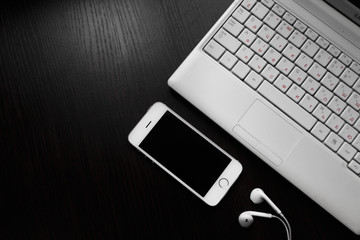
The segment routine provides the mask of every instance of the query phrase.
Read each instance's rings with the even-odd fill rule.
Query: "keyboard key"
[[[250,15],[250,13],[241,6],[239,6],[235,12],[234,12],[232,16],[238,21],[243,24],[247,20]]]
[[[359,163],[360,163],[360,153],[359,152],[354,156],[354,160]]]
[[[307,77],[307,78],[303,84],[302,83],[302,88],[308,92],[308,93],[312,95],[316,93],[315,92],[319,89],[320,85],[316,80],[311,77]]]
[[[354,92],[353,92],[347,101],[348,104],[353,107],[356,111],[360,111],[360,95],[358,93]]]
[[[270,45],[274,48],[279,52],[283,52],[282,51],[285,47],[287,45],[288,41],[278,34],[276,34],[274,38],[271,40]]]
[[[328,106],[332,111],[339,115],[345,108],[346,107],[346,103],[336,96],[334,96],[331,100]]]
[[[306,94],[302,99],[300,102],[300,105],[306,110],[311,113],[315,108],[317,106],[318,102],[315,98],[308,94]]]
[[[290,74],[289,77],[291,80],[299,85],[301,85],[303,83],[307,76],[307,74],[299,68],[297,67],[296,66]]]
[[[269,45],[260,38],[257,38],[251,46],[251,49],[256,53],[261,56],[265,53],[269,46]]]
[[[255,54],[255,56],[250,60],[249,65],[250,67],[258,73],[260,73],[262,71],[266,64],[266,61],[261,57]]]
[[[295,121],[305,128],[306,130],[310,130],[314,126],[316,119],[312,116],[305,110],[286,96],[267,81],[263,81],[259,88],[258,87],[258,92],[271,102]]]
[[[356,148],[356,149],[360,151],[360,134],[358,134],[354,141],[353,140],[352,146]],[[360,163],[360,153],[357,154],[359,155],[357,159],[358,163]]]
[[[234,36],[237,37],[240,33],[243,30],[244,26],[233,18],[231,16],[224,25],[224,28]]]
[[[256,39],[256,35],[250,31],[251,30],[245,28],[239,36],[239,40],[245,44],[245,45],[250,46],[255,39]]]
[[[266,25],[263,25],[257,34],[260,38],[262,38],[265,42],[269,42],[273,37],[275,35],[275,31],[274,31]]]
[[[297,30],[295,30],[291,35],[289,39],[289,41],[295,45],[296,47],[300,48],[306,40],[306,39],[305,35],[304,35]]]
[[[274,49],[271,47],[270,47],[264,56],[264,59],[268,61],[270,64],[275,65],[280,59],[282,55]]]
[[[315,79],[318,81],[320,81],[323,77],[326,72],[326,69],[322,67],[322,66],[315,62],[311,67],[308,73]]]
[[[353,88],[356,92],[360,93],[360,77],[359,79],[355,84],[353,87]]]
[[[282,52],[284,56],[285,56],[292,61],[295,61],[299,54],[300,54],[300,50],[292,44],[290,42],[286,47],[283,52]]]
[[[359,175],[360,173],[360,164],[357,162],[353,160],[349,163],[349,164],[348,166],[350,170],[352,170],[355,174]]]
[[[315,97],[316,98],[322,103],[325,105],[327,105],[333,96],[334,94],[328,90],[328,89],[323,86],[321,86],[319,90],[316,92]]]
[[[356,153],[356,149],[346,142],[340,147],[338,153],[345,161],[350,162],[353,157],[354,157]]]
[[[225,48],[224,48],[216,42],[213,40],[211,40],[205,47],[204,49],[205,51],[206,52],[215,59],[218,60],[223,53],[225,52]]]
[[[349,97],[352,92],[352,89],[345,84],[341,82],[340,82],[336,88],[335,87],[334,93],[338,96],[343,100],[345,100]]]
[[[303,53],[301,53],[299,57],[297,59],[295,63],[303,70],[306,71],[309,69],[313,62],[313,60],[305,54]]]
[[[272,10],[278,15],[281,16],[285,13],[285,11],[282,7],[277,4],[276,3]]]
[[[268,64],[261,73],[261,74],[264,78],[270,82],[272,82],[276,79],[279,74],[279,71],[274,67],[269,64]]]
[[[359,75],[360,75],[360,64],[356,62],[353,62],[350,66],[350,67],[353,71]]]
[[[339,57],[339,59],[344,65],[349,66],[353,60],[348,56],[346,54],[342,53],[341,54]]]
[[[319,35],[313,30],[309,28],[308,28],[305,33],[305,35],[313,41],[315,41]]]
[[[352,125],[355,123],[359,116],[360,115],[359,112],[355,111],[354,109],[349,106],[347,106],[343,113],[341,115],[342,118],[347,122]]]
[[[261,1],[266,7],[270,8],[274,5],[274,1],[272,0],[261,0]]]
[[[293,24],[294,24],[297,19],[291,14],[288,12],[287,11],[283,17],[283,19],[287,21],[288,23]]]
[[[289,24],[285,21],[282,21],[278,27],[276,29],[277,32],[285,38],[288,38],[293,31],[294,29],[294,27]]]
[[[325,50],[324,49],[320,49],[315,56],[315,60],[319,63],[324,67],[326,67],[329,63],[333,57]]]
[[[254,6],[257,1],[258,0],[244,0],[241,5],[246,9],[249,10]]]
[[[240,46],[241,44],[242,43],[225,30],[221,28],[215,36],[214,39],[224,47],[232,53],[235,53]]]
[[[343,119],[342,119],[338,116],[335,114],[333,112],[326,122],[326,125],[332,130],[337,133],[337,131],[338,133],[344,124],[345,123]]]
[[[254,89],[258,88],[258,87],[263,81],[263,80],[262,76],[261,76],[255,72],[253,71],[251,71],[249,75],[246,77],[244,81],[251,87]]]
[[[321,141],[324,141],[326,137],[330,132],[330,129],[325,126],[325,125],[320,122],[317,122],[315,126],[311,131],[312,134]]]
[[[332,45],[330,45],[328,49],[328,52],[334,56],[334,57],[338,57],[340,55],[341,51],[339,49]]]
[[[299,30],[299,31],[303,33],[307,28],[307,26],[300,21],[299,20],[295,22],[294,27]]]
[[[237,62],[237,58],[233,55],[227,51],[226,51],[224,55],[220,58],[219,62],[228,69],[230,70],[235,64]]]
[[[246,63],[251,59],[254,54],[254,53],[251,49],[244,45],[242,45],[238,51],[237,50],[236,56],[244,62]]]
[[[291,80],[287,78],[287,77],[282,74],[280,74],[280,75],[276,80],[274,84],[278,89],[285,93],[289,88],[292,84]]]
[[[264,21],[270,28],[275,29],[281,21],[281,17],[280,17],[274,13],[275,12],[270,11],[265,18]]]
[[[291,61],[284,57],[283,56],[276,66],[284,75],[288,75],[294,67],[294,65]]]
[[[259,30],[262,25],[262,21],[260,20],[256,17],[252,15],[251,15],[247,21],[246,21],[244,25],[253,32],[255,33]]]
[[[336,76],[338,77],[343,72],[345,68],[345,65],[340,62],[339,60],[335,59],[333,59],[328,66],[327,69]]]
[[[345,124],[343,128],[340,130],[339,134],[343,139],[349,143],[351,143],[355,138],[357,134],[357,131],[352,127],[348,124]]]
[[[344,72],[341,74],[340,79],[345,82],[348,86],[352,86],[355,83],[359,76],[354,72],[351,69],[347,68],[346,68]]]
[[[312,41],[308,39],[302,47],[301,50],[305,52],[309,57],[313,57],[319,49],[319,46],[315,43]]]
[[[250,71],[250,67],[247,66],[247,65],[240,61],[238,61],[235,66],[232,70],[233,73],[242,80],[245,78]]]
[[[337,151],[339,149],[343,142],[343,139],[342,139],[336,134],[332,132],[328,135],[328,136],[325,141],[325,145],[327,146],[334,151]]]
[[[320,35],[316,41],[317,44],[321,47],[325,49],[329,46],[329,42],[322,37]]]
[[[265,15],[269,12],[269,9],[261,3],[259,1],[251,11],[257,18],[262,19],[266,16]]]
[[[328,118],[330,116],[331,112],[328,108],[321,104],[319,104],[316,108],[313,113],[314,116],[322,122],[325,122]]]
[[[330,90],[332,91],[337,86],[339,82],[339,79],[337,78],[332,74],[328,72],[327,72],[321,81],[322,84]]]
[[[288,96],[294,101],[297,102],[299,102],[305,94],[305,91],[300,87],[295,84],[293,84],[290,88],[286,94]]]

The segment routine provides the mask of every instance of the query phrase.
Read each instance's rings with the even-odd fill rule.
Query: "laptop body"
[[[231,5],[170,78],[167,84],[190,102],[256,155],[316,202],[356,234],[360,235],[360,174],[358,167],[360,163],[358,144],[345,137],[360,139],[358,127],[360,122],[357,107],[358,88],[356,84],[360,85],[358,63],[360,63],[360,28],[355,22],[333,8],[329,2],[310,0],[279,0],[273,1],[263,0],[259,10],[267,10],[263,13],[258,13],[253,7],[259,2],[250,0],[236,0]],[[286,24],[294,32],[298,32],[307,39],[300,43],[287,39],[282,52],[271,41],[280,34],[280,25],[275,24],[269,40],[259,31],[249,31],[254,38],[249,46],[244,39],[232,50],[234,44],[224,47],[222,40],[228,35],[239,40],[245,30],[250,30],[249,20],[253,13],[264,16],[255,18],[261,21],[261,28],[269,26],[262,21],[271,13],[280,18],[279,22]],[[344,62],[344,56],[350,57],[351,63],[340,65],[357,74],[352,84],[342,83],[343,74],[337,77],[335,70],[331,69],[340,58]],[[339,102],[351,105],[345,107],[338,113],[331,100],[342,99],[342,94],[330,92],[330,85],[336,82],[334,90],[339,91],[340,85],[350,91],[352,97]],[[320,51],[335,54],[327,64],[317,59]],[[297,58],[291,59],[291,55],[286,55],[287,47],[293,46],[305,51],[298,52]],[[311,111],[303,106],[306,96],[316,102]],[[315,43],[318,53],[311,54],[305,46],[308,42]],[[275,62],[271,64],[270,51],[275,49],[281,54]],[[300,85],[292,75],[296,73],[295,69],[305,74]],[[284,79],[292,83],[285,93],[279,84]],[[247,60],[239,52],[241,48],[254,52]],[[267,45],[263,54],[254,47],[259,37],[259,44]],[[318,87],[317,92],[313,92],[304,82],[312,81]],[[332,117],[343,123],[341,131],[330,121]],[[238,15],[245,12],[251,13],[242,22]],[[331,97],[319,97],[321,88]],[[283,61],[291,66],[291,71],[279,64]],[[324,82],[326,76],[333,76],[334,82]],[[302,55],[310,64],[305,64],[299,59]],[[297,91],[302,92],[302,99],[297,100]],[[347,114],[347,109],[352,110],[352,119]],[[325,71],[321,73],[313,73],[318,68]],[[257,63],[262,64],[261,70],[257,69]],[[226,64],[235,59],[231,67]],[[330,52],[334,49],[341,51],[338,53]],[[348,156],[350,149],[356,151]],[[326,45],[322,47],[323,37]],[[237,28],[239,33],[232,34]],[[303,29],[301,23],[307,25]],[[349,129],[355,131],[348,134]],[[315,31],[315,36],[310,34]]]

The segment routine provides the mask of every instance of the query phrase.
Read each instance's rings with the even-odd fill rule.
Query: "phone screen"
[[[194,131],[170,112],[166,111],[162,117],[146,137],[139,145],[142,149],[150,155],[157,161],[174,174],[199,194],[204,197],[209,190],[230,162],[231,159]]]

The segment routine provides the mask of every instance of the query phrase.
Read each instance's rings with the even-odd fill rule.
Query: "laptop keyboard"
[[[344,53],[328,40],[299,20],[278,4],[270,0],[244,0],[205,46],[203,50],[238,78],[271,102],[344,160],[353,173],[360,176],[360,82],[360,65]]]

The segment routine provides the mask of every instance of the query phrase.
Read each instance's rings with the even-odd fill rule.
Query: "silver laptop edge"
[[[355,233],[360,235],[360,177],[351,173],[344,161],[312,136],[309,132],[305,130],[295,121],[290,118],[263,97],[222,67],[202,50],[209,40],[237,7],[240,1],[235,1],[222,16],[169,79],[168,85],[181,95],[259,157]],[[339,45],[347,45],[341,50],[360,63],[360,49],[340,35],[326,24],[319,21],[316,17],[293,1],[278,0],[286,7],[288,11],[320,33]],[[262,129],[251,124],[254,120],[257,124],[264,125],[269,124],[273,126],[268,135],[275,135],[277,130],[280,132],[277,143],[272,143],[269,137],[261,134]],[[327,170],[321,171],[324,165]]]

